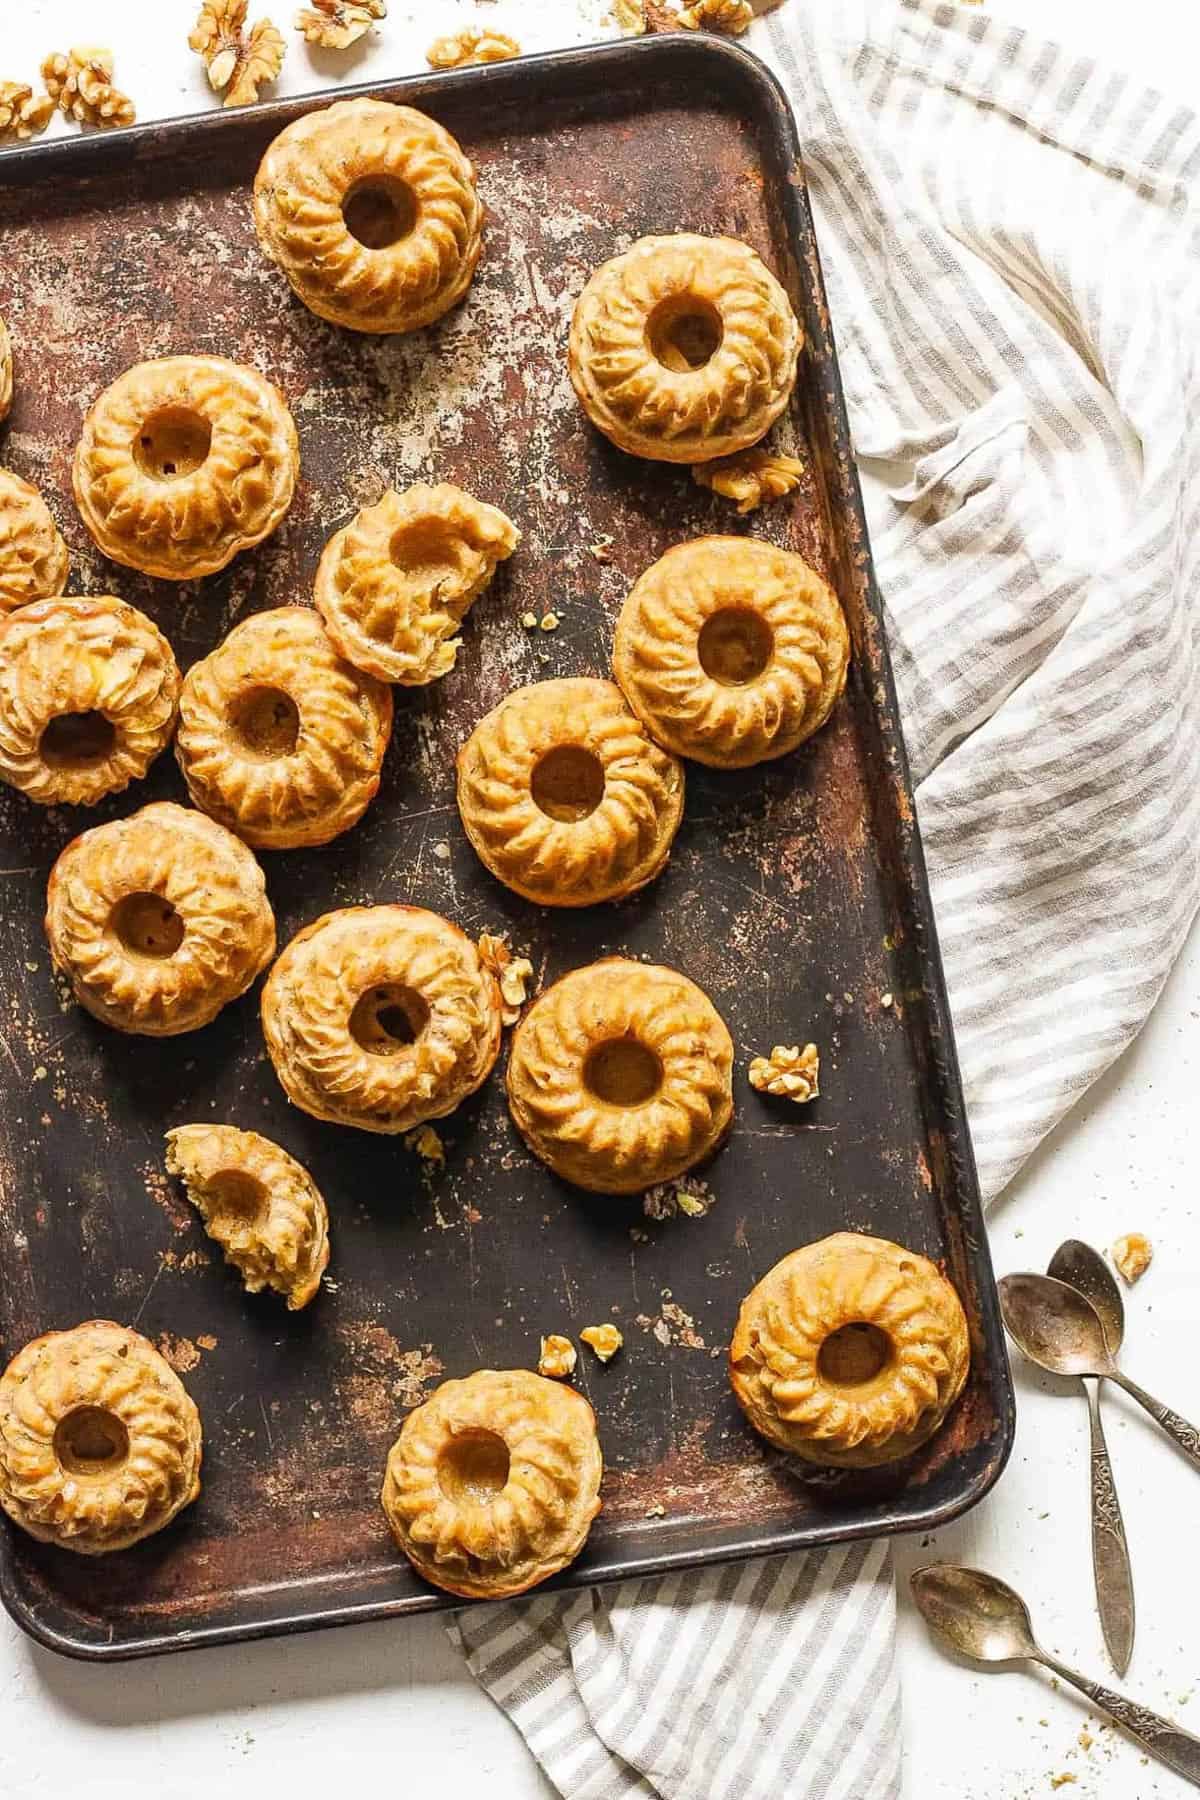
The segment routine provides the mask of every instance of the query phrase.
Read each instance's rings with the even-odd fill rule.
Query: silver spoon
[[[962,1655],[982,1665],[1026,1659],[1042,1665],[1085,1695],[1091,1703],[1114,1719],[1150,1753],[1174,1769],[1195,1786],[1200,1788],[1200,1740],[1148,1709],[1076,1672],[1036,1645],[1027,1608],[1018,1594],[998,1578],[980,1571],[954,1565],[936,1564],[917,1569],[911,1576],[912,1597],[928,1625]]]
[[[1027,1357],[1045,1369],[1056,1374],[1100,1377],[1112,1380],[1143,1407],[1171,1437],[1195,1467],[1200,1470],[1200,1431],[1145,1391],[1118,1368],[1108,1348],[1099,1316],[1084,1295],[1060,1280],[1030,1272],[1004,1276],[999,1283],[1002,1314],[1009,1332]]]
[[[1080,1378],[1089,1409],[1092,1555],[1097,1606],[1106,1647],[1117,1674],[1125,1675],[1132,1653],[1135,1624],[1135,1605],[1129,1552],[1100,1414],[1100,1379],[1088,1376]],[[1049,1264],[1049,1275],[1075,1288],[1091,1303],[1100,1320],[1107,1350],[1115,1357],[1121,1346],[1124,1326],[1123,1304],[1114,1280],[1097,1252],[1081,1241],[1072,1239],[1062,1243]]]

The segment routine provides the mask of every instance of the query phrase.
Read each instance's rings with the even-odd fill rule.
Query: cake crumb
[[[1153,1257],[1153,1248],[1149,1239],[1139,1231],[1120,1236],[1113,1244],[1110,1252],[1113,1262],[1126,1284],[1131,1286],[1141,1278],[1149,1267]]]
[[[531,611],[527,611],[522,614],[521,623],[524,629],[532,631],[537,628],[538,622],[537,615]]]
[[[588,1326],[580,1331],[580,1339],[591,1348],[599,1360],[603,1363],[609,1362],[623,1346],[623,1335],[617,1327],[609,1322],[598,1326]]]
[[[646,1190],[643,1196],[643,1212],[646,1217],[658,1221],[666,1220],[680,1213],[693,1218],[706,1216],[715,1203],[716,1197],[706,1182],[692,1176],[684,1175],[673,1180],[657,1184]]]
[[[577,1362],[577,1351],[569,1338],[555,1334],[541,1337],[540,1353],[537,1369],[540,1375],[553,1379],[564,1379],[574,1372]]]
[[[558,615],[552,611],[548,611],[542,617],[540,623],[540,627],[543,632],[552,632],[557,629],[560,622]]]
[[[436,1166],[444,1166],[446,1160],[444,1144],[437,1131],[430,1124],[424,1124],[416,1129],[405,1134],[403,1141],[406,1147],[412,1150],[425,1161]]]
[[[660,1518],[665,1516],[665,1507],[663,1503],[659,1502],[646,1509],[644,1516],[647,1518]]]

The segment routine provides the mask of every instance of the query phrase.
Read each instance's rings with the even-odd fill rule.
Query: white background
[[[97,1670],[35,1649],[0,1615],[0,1797],[15,1800],[80,1791],[93,1800],[144,1795],[160,1800],[245,1800],[274,1789],[304,1800],[353,1781],[355,1789],[523,1800],[551,1794],[514,1730],[475,1687],[435,1620],[420,1619]],[[1064,1774],[1063,1800],[1151,1800],[1191,1791],[1034,1674],[976,1674],[936,1652],[904,1596],[907,1571],[933,1556],[976,1562],[1008,1577],[1028,1598],[1042,1639],[1067,1660],[1109,1680],[1092,1600],[1087,1504],[1087,1427],[1081,1389],[1016,1367],[1020,1425],[1011,1465],[995,1494],[964,1522],[926,1542],[899,1545],[907,1800],[1034,1800]],[[1147,1231],[1158,1250],[1154,1267],[1129,1298],[1125,1366],[1183,1413],[1200,1421],[1200,1361],[1194,1353],[1200,1256],[1195,1175],[1184,1168],[1187,1118],[1195,1119],[1200,1068],[1200,934],[1195,932],[1147,1030],[994,1208],[990,1227],[997,1270],[1043,1266],[1061,1237],[1081,1234],[1101,1247],[1129,1228]],[[1200,1493],[1196,1475],[1124,1397],[1110,1391],[1105,1413],[1138,1586],[1138,1638],[1127,1687],[1200,1733],[1200,1588],[1194,1530]],[[191,0],[0,0],[0,78],[31,80],[44,53],[84,41],[114,48],[118,79],[145,119],[214,105],[186,39],[196,7]],[[291,42],[278,94],[419,70],[432,37],[474,17],[512,32],[527,50],[600,35],[603,0],[500,0],[480,11],[453,0],[393,1],[387,23],[349,55],[312,54],[290,29],[294,0],[270,7]],[[997,13],[1132,70],[1189,103],[1200,58],[1200,13],[1178,0],[994,0]]]

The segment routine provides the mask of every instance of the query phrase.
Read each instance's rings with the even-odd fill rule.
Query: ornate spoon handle
[[[1085,1677],[1039,1649],[1037,1660],[1080,1691],[1142,1744],[1149,1753],[1178,1772],[1193,1785],[1200,1788],[1200,1740],[1147,1708]]]
[[[1088,1402],[1091,1433],[1091,1519],[1093,1564],[1099,1615],[1108,1652],[1118,1674],[1123,1675],[1128,1667],[1134,1640],[1135,1610],[1131,1568],[1125,1532],[1100,1416],[1099,1381],[1085,1377],[1083,1384]]]
[[[1193,1464],[1200,1470],[1200,1431],[1172,1410],[1149,1394],[1121,1371],[1113,1369],[1107,1378],[1112,1379],[1147,1411],[1173,1439]]]

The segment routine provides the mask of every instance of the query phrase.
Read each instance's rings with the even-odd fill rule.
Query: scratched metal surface
[[[17,401],[0,456],[46,492],[73,551],[72,591],[114,591],[152,614],[188,665],[249,611],[307,598],[323,541],[388,484],[447,477],[508,510],[525,533],[521,549],[469,615],[457,669],[426,692],[397,691],[397,722],[379,798],[359,828],[326,849],[263,857],[282,940],[330,906],[405,899],[443,911],[470,931],[508,929],[543,979],[615,950],[677,964],[711,993],[739,1045],[736,1130],[705,1175],[717,1201],[706,1218],[649,1222],[637,1202],[589,1198],[561,1187],[525,1154],[508,1122],[499,1076],[445,1124],[446,1168],[430,1169],[398,1142],[320,1125],[287,1106],[265,1055],[252,995],[200,1033],[160,1043],[112,1034],[75,1009],[50,977],[41,926],[45,879],[57,851],[84,825],[184,791],[169,755],[142,786],[88,814],[37,810],[3,790],[0,1048],[7,1093],[0,1129],[0,1349],[6,1359],[31,1335],[99,1314],[130,1322],[165,1345],[198,1402],[206,1428],[204,1495],[171,1529],[134,1551],[93,1562],[3,1534],[0,1589],[25,1627],[75,1654],[126,1654],[439,1606],[393,1550],[375,1500],[386,1450],[402,1416],[441,1376],[534,1361],[540,1334],[617,1318],[627,1349],[606,1369],[581,1351],[578,1382],[596,1407],[606,1456],[605,1508],[571,1582],[929,1524],[971,1503],[1000,1472],[1011,1434],[1011,1400],[882,635],[804,191],[787,114],[759,65],[726,45],[664,38],[372,89],[424,105],[458,134],[475,160],[490,213],[486,254],[466,304],[435,329],[406,339],[358,338],[308,315],[255,247],[247,196],[261,149],[309,100],[14,155],[0,164],[0,303],[18,347]],[[668,870],[647,892],[617,907],[549,915],[500,889],[473,860],[453,811],[452,759],[469,726],[517,682],[607,669],[613,617],[634,577],[674,541],[710,530],[751,532],[795,548],[832,577],[851,619],[857,657],[832,725],[784,762],[731,777],[689,767],[686,817]],[[808,328],[795,404],[775,438],[806,450],[810,473],[796,499],[744,520],[677,470],[625,459],[588,430],[571,398],[563,357],[570,308],[590,269],[640,234],[683,227],[748,239],[786,279]],[[944,1262],[968,1305],[975,1347],[970,1389],[940,1437],[897,1471],[820,1480],[756,1441],[728,1394],[723,1353],[742,1294],[796,1244],[846,1226],[894,1236]],[[276,537],[217,577],[179,588],[112,567],[95,553],[70,504],[69,463],[84,411],[101,387],[138,358],[195,350],[242,358],[278,381],[295,412],[304,459],[296,502]],[[308,1164],[330,1201],[334,1252],[328,1291],[301,1317],[244,1296],[162,1169],[163,1130],[207,1116],[264,1129]],[[810,1036],[822,1046],[823,1097],[802,1112],[752,1093],[744,1076],[750,1052]],[[522,612],[561,616],[555,635],[523,631]],[[601,566],[587,546],[607,537],[613,560]]]

